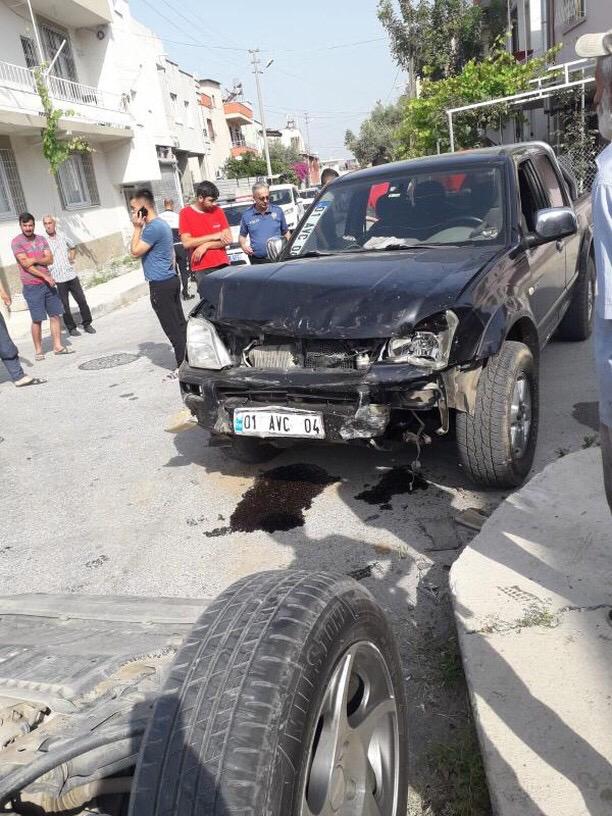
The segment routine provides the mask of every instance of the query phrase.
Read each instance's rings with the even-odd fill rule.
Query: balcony
[[[113,18],[110,0],[32,0],[32,5],[35,12],[48,19],[75,28],[104,25],[112,22]]]
[[[228,124],[238,126],[253,124],[253,112],[249,106],[240,102],[231,102],[227,103],[224,103],[224,113]]]
[[[120,95],[51,75],[48,79],[48,88],[56,107],[74,113],[60,120],[63,127],[74,132],[99,136],[101,139],[130,137],[132,121]],[[33,73],[26,67],[0,61],[0,127],[1,131],[38,130],[45,125],[41,101],[37,93]]]
[[[259,155],[259,151],[256,145],[248,144],[244,144],[242,145],[233,145],[231,149],[231,153],[232,157],[236,158],[248,154]]]

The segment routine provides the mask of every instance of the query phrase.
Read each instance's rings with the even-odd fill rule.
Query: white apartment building
[[[232,142],[224,107],[223,96],[221,85],[217,80],[207,78],[199,80],[201,121],[203,130],[209,141],[209,150],[204,161],[205,177],[212,181],[222,177],[223,169],[227,160],[232,154]]]
[[[136,186],[151,184],[158,200],[168,194],[182,204],[182,196],[192,193],[193,187],[206,173],[206,154],[211,147],[202,129],[197,81],[165,57],[159,37],[132,18],[127,0],[32,0],[35,26],[30,18],[26,2],[15,1],[0,6],[0,276],[14,293],[19,291],[18,277],[9,242],[18,233],[17,214],[26,208],[40,220],[47,211],[56,214],[63,229],[78,245],[78,266],[97,267],[113,257],[124,254],[130,227],[126,200]],[[61,132],[86,137],[94,152],[75,155],[64,163],[54,178],[42,153],[41,131],[46,122],[31,70],[41,62],[50,63],[62,48],[49,73],[47,85],[55,107],[73,113],[60,118]]]

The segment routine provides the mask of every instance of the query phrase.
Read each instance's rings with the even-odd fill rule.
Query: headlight
[[[218,370],[228,367],[233,364],[228,352],[219,337],[214,326],[208,321],[198,316],[189,318],[187,326],[187,355],[189,363],[192,367],[198,368]]]
[[[448,365],[452,343],[455,331],[459,321],[455,313],[449,310],[433,317],[421,323],[411,335],[404,338],[392,338],[387,345],[387,358],[395,362],[408,363],[433,370],[442,370]]]

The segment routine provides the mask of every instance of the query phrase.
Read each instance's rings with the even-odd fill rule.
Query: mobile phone
[[[148,214],[148,210],[147,208],[143,206],[138,210],[137,215],[142,218],[146,218]]]

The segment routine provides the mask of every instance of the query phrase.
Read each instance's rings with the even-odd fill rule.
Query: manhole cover
[[[120,353],[98,358],[85,362],[79,365],[79,369],[84,370],[96,370],[107,369],[117,367],[131,363],[140,358],[139,355],[127,353]]]

